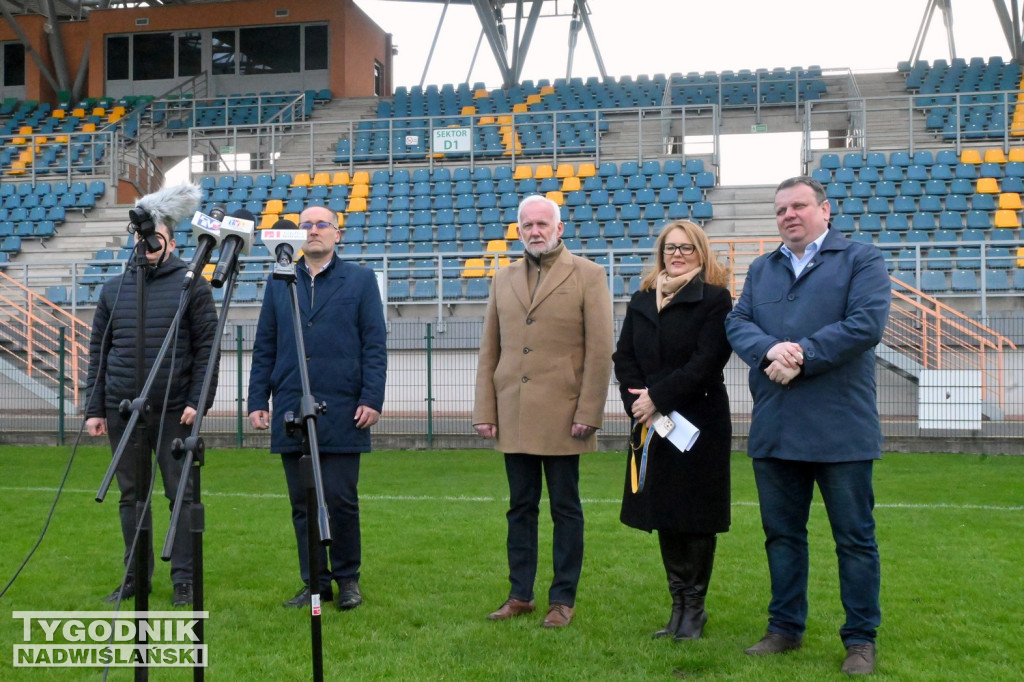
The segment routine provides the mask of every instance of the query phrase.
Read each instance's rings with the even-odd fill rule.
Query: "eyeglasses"
[[[329,228],[334,229],[337,227],[333,224],[326,221],[319,221],[317,222],[303,222],[298,225],[299,228],[308,231],[315,227],[320,230],[325,230]]]
[[[663,254],[667,255],[671,255],[677,252],[685,256],[693,254],[695,251],[695,245],[691,244],[675,244],[665,243],[662,247]]]

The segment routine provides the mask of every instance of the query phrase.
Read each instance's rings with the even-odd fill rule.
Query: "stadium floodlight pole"
[[[270,248],[275,259],[272,278],[286,282],[290,296],[297,365],[302,389],[298,416],[292,410],[285,413],[283,420],[286,433],[292,435],[297,429],[302,433],[303,455],[299,461],[306,494],[308,570],[309,576],[311,648],[314,682],[322,682],[323,674],[320,594],[319,590],[320,556],[321,545],[328,546],[332,541],[328,513],[324,495],[316,426],[317,415],[326,413],[327,403],[316,403],[311,392],[297,289],[297,273],[293,255],[299,251],[306,239],[305,231],[298,229],[290,220],[280,220],[270,229],[261,232],[263,244]],[[311,521],[315,516],[317,523]]]

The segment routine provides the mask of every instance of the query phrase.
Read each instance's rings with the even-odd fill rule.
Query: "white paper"
[[[685,452],[691,449],[699,436],[700,430],[676,411],[672,411],[668,416],[659,416],[655,422],[655,429],[657,433],[671,442],[680,452]]]

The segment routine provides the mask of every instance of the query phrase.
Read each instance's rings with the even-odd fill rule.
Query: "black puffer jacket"
[[[122,400],[136,398],[137,278],[133,270],[109,280],[103,286],[93,321],[86,395],[91,397],[85,417],[106,417],[106,409],[116,409]],[[211,358],[216,331],[217,317],[209,283],[200,277],[194,287],[187,310],[180,320],[176,350],[172,341],[149,395],[153,410],[161,410],[166,396],[168,411],[178,411],[188,406],[198,409],[203,377]],[[177,256],[172,255],[156,269],[145,267],[146,324],[145,335],[145,369],[147,377],[172,322],[180,301],[187,265]],[[217,384],[216,368],[204,412],[212,405]],[[168,375],[173,377],[169,395],[167,389]],[[173,371],[169,372],[172,355],[174,359]]]

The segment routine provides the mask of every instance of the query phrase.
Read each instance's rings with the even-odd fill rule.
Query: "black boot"
[[[670,594],[672,598],[672,609],[669,621],[663,628],[653,633],[653,638],[658,638],[676,635],[684,614],[684,602],[682,568],[683,557],[679,534],[668,531],[658,531],[659,543],[668,581]]]
[[[705,608],[705,600],[712,571],[716,542],[716,535],[703,535],[689,534],[684,537],[684,560],[682,575],[684,583],[683,590],[683,616],[674,637],[675,640],[699,639],[708,618]]]

